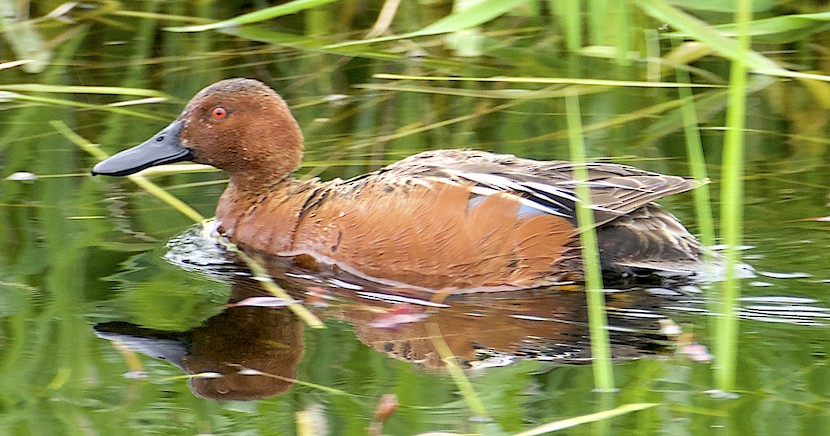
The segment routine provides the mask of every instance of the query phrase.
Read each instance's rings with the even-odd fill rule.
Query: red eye
[[[219,120],[223,119],[228,115],[228,111],[223,107],[219,106],[212,108],[211,114],[213,118],[214,119]]]

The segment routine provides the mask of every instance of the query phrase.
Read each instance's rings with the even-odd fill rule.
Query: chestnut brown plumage
[[[575,212],[574,162],[538,161],[480,151],[443,150],[420,153],[372,173],[349,180],[298,180],[291,175],[302,162],[303,136],[284,99],[263,83],[248,79],[228,79],[209,86],[194,97],[177,120],[149,141],[101,162],[93,170],[94,174],[125,175],[156,164],[187,160],[212,165],[227,172],[231,180],[216,209],[220,232],[245,249],[281,256],[307,256],[376,280],[430,289],[495,289],[538,286],[582,279]],[[653,272],[692,274],[700,267],[700,243],[670,214],[652,202],[660,198],[694,188],[700,183],[685,178],[658,174],[623,165],[593,163],[586,166],[604,271],[616,274],[647,274]]]

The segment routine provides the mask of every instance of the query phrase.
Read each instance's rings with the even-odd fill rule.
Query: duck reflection
[[[189,374],[199,375],[190,379],[190,387],[197,396],[214,400],[250,400],[266,398],[283,393],[293,385],[298,365],[303,355],[303,324],[289,311],[255,307],[229,307],[221,313],[206,320],[203,325],[185,332],[172,332],[149,329],[125,322],[110,322],[96,325],[95,330],[100,337],[119,342],[134,350],[150,356],[163,359],[179,367]]]
[[[546,289],[512,296],[481,296],[453,302],[447,307],[419,310],[399,305],[347,308],[337,313],[337,317],[351,322],[360,341],[391,356],[430,368],[442,368],[446,363],[436,348],[436,335],[449,347],[456,364],[466,368],[475,368],[506,365],[521,359],[532,359],[574,364],[590,362],[590,345],[584,293],[565,290]],[[670,342],[660,332],[659,318],[632,318],[621,312],[610,316],[612,351],[614,359],[631,359],[658,352]],[[626,298],[640,299],[649,296],[640,290],[639,297],[627,293]],[[424,317],[413,316],[413,312]]]
[[[418,294],[409,290],[384,287],[333,271],[321,271],[318,265],[272,258],[266,264],[273,277],[297,299],[301,300],[321,318],[343,320],[352,324],[358,340],[379,352],[428,368],[443,368],[447,362],[435,347],[439,339],[448,345],[455,363],[465,368],[503,366],[524,358],[567,364],[590,363],[590,345],[584,293],[571,287],[459,295]],[[246,269],[216,262],[205,268],[231,278],[230,302],[223,312],[206,320],[201,326],[185,332],[159,331],[123,322],[97,324],[96,331],[100,337],[119,342],[136,351],[168,361],[194,376],[189,383],[195,395],[212,400],[252,400],[278,395],[288,390],[295,381],[304,348],[304,324],[286,307],[272,307],[275,300],[253,280],[245,275]],[[671,346],[670,338],[661,330],[668,321],[658,310],[680,294],[656,295],[647,289],[636,288],[606,294],[613,359],[630,359],[657,354]]]

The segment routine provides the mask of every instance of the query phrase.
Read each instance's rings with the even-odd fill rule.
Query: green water
[[[302,358],[295,369],[297,382],[284,394],[257,401],[215,402],[193,395],[183,371],[170,363],[121,348],[95,334],[94,325],[116,320],[166,332],[194,329],[222,310],[232,286],[165,262],[166,242],[192,226],[189,219],[124,179],[92,178],[87,173],[96,161],[59,130],[59,122],[110,154],[143,141],[174,118],[194,92],[219,79],[240,76],[260,78],[288,100],[306,135],[306,157],[300,176],[352,177],[427,148],[475,148],[541,159],[568,159],[563,85],[380,79],[375,74],[478,77],[505,76],[644,80],[645,65],[619,67],[612,61],[562,53],[550,28],[531,18],[512,17],[484,38],[486,57],[460,58],[445,48],[441,37],[406,40],[355,57],[312,49],[286,36],[321,22],[337,22],[337,9],[329,8],[310,14],[287,17],[262,28],[191,34],[166,33],[161,27],[178,23],[114,13],[79,17],[79,24],[39,27],[56,45],[45,71],[30,74],[17,67],[0,70],[0,85],[31,83],[54,85],[119,86],[159,90],[172,97],[166,102],[124,106],[120,114],[105,105],[141,97],[103,94],[19,91],[25,98],[0,96],[0,282],[0,434],[294,434],[302,417],[312,417],[314,431],[331,434],[365,434],[381,396],[395,393],[399,406],[384,424],[383,434],[415,434],[431,431],[509,435],[547,422],[598,412],[631,403],[658,403],[655,407],[567,430],[575,434],[822,434],[830,432],[830,329],[830,270],[828,225],[814,219],[830,215],[830,157],[827,151],[828,112],[818,91],[803,82],[779,80],[758,83],[749,97],[746,141],[744,249],[741,259],[756,269],[757,277],[742,279],[737,395],[727,400],[713,394],[713,365],[670,350],[653,357],[622,361],[614,365],[617,393],[594,393],[591,367],[527,359],[512,365],[469,372],[472,385],[487,414],[478,417],[445,370],[427,369],[374,348],[360,333],[366,318],[329,315],[324,330],[304,330]],[[689,174],[676,89],[585,85],[579,88],[588,157],[679,175]],[[725,91],[716,87],[696,90],[703,142],[715,200],[718,196]],[[156,176],[151,179],[209,217],[226,179],[218,172]],[[698,302],[680,301],[655,310],[711,349],[710,319]],[[219,4],[200,10],[188,3],[124,2],[118,11],[229,17]],[[694,231],[698,230],[689,193],[661,201]],[[700,62],[716,78],[727,80],[728,63]],[[0,49],[4,60],[18,58],[5,44]],[[408,15],[409,20],[428,22],[436,17]],[[351,17],[368,29],[374,20]],[[826,60],[792,57],[811,65]],[[42,5],[44,15],[58,5]]]

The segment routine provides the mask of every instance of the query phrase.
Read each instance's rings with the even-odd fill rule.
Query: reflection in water
[[[359,340],[376,349],[395,357],[433,368],[444,366],[431,334],[440,331],[441,338],[449,347],[458,364],[465,367],[501,366],[522,358],[556,361],[562,363],[582,363],[590,360],[590,348],[584,295],[578,292],[547,289],[533,294],[494,298],[490,296],[453,302],[450,307],[425,310],[429,315],[423,322],[410,322],[387,328],[377,328],[378,314],[360,307],[343,309],[339,316],[354,324]],[[616,329],[612,331],[612,355],[618,359],[635,358],[645,354],[651,354],[662,348],[667,341],[658,334],[660,327],[656,313],[654,318],[639,318],[623,316],[610,316],[609,323]],[[640,296],[628,295],[632,299],[648,298],[646,293],[638,291]]]
[[[437,334],[448,345],[455,362],[465,368],[502,366],[521,359],[532,359],[571,364],[590,362],[590,346],[584,294],[571,288],[539,289],[521,291],[456,295],[416,294],[410,289],[392,289],[332,271],[311,271],[285,259],[271,259],[266,265],[274,278],[298,299],[303,299],[321,318],[344,320],[352,324],[359,340],[376,350],[427,368],[442,368],[446,363],[436,347]],[[269,295],[242,269],[231,264],[220,248],[194,230],[172,241],[167,258],[173,263],[217,277],[224,277],[232,286],[229,306],[221,313],[207,320],[200,327],[181,333],[153,330],[122,322],[108,322],[95,327],[100,337],[120,342],[140,352],[169,361],[191,374],[200,374],[191,380],[192,391],[205,398],[235,400],[258,399],[283,393],[293,384],[303,351],[303,324],[285,307],[263,307],[274,301],[250,298]],[[672,345],[664,326],[673,324],[658,312],[662,307],[684,305],[682,293],[661,288],[659,293],[642,287],[607,293],[608,314],[613,358],[620,360],[657,354]]]
[[[289,389],[296,376],[296,370],[303,353],[303,325],[290,311],[253,307],[229,307],[223,312],[210,318],[201,326],[186,332],[171,332],[148,329],[124,322],[110,322],[97,325],[95,329],[98,335],[107,339],[121,342],[128,347],[148,355],[166,360],[178,366],[190,374],[202,374],[190,380],[192,391],[203,398],[229,400],[249,400],[265,398],[279,394]],[[246,371],[239,373],[244,369],[252,369],[268,375],[262,375]]]

